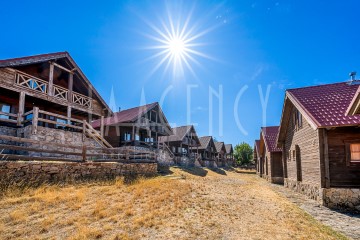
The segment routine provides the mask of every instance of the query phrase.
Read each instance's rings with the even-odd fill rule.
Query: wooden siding
[[[356,127],[342,127],[327,131],[328,141],[329,166],[330,176],[330,187],[353,187],[360,188],[360,164],[356,164],[349,166],[346,165],[345,144],[346,141],[360,140],[360,128]]]
[[[271,177],[283,177],[283,170],[282,157],[282,153],[280,152],[273,152],[275,153],[271,153]]]
[[[287,171],[288,179],[296,181],[297,179],[297,168],[296,159],[292,156],[290,161],[288,160],[289,152],[293,155],[297,144],[299,151],[296,155],[300,158],[301,164],[301,168],[302,182],[305,183],[317,185],[320,185],[321,180],[320,163],[319,138],[319,134],[318,130],[314,130],[302,115],[302,128],[295,131],[294,126],[293,117],[291,117],[287,128],[285,143],[285,152],[287,164]],[[294,114],[295,110],[294,106],[290,114]]]

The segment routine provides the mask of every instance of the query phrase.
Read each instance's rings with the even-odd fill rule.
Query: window
[[[345,142],[346,152],[346,162],[347,166],[349,166],[355,164],[360,164],[360,140],[359,140],[355,142]]]
[[[131,139],[131,134],[127,132],[125,133],[124,134],[124,141],[130,141]]]
[[[294,150],[292,152],[292,156],[294,162],[296,159],[296,151]]]
[[[288,161],[291,161],[291,150],[289,150],[288,153]]]
[[[353,143],[355,144],[350,144],[350,152],[351,162],[356,162],[360,163],[360,143]]]
[[[302,114],[296,109],[293,115],[293,127],[295,131],[296,131],[302,128]]]
[[[64,125],[61,124],[66,124],[67,124],[67,120],[65,119],[57,118],[56,121],[57,123],[61,123],[60,124],[56,124],[56,128],[65,128]]]
[[[10,113],[11,108],[10,105],[4,104],[5,103],[0,103],[0,110],[1,112]],[[3,115],[0,114],[0,118],[5,119],[9,119],[9,116]]]

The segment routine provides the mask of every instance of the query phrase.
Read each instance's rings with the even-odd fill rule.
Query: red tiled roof
[[[105,118],[104,121],[104,126],[117,125],[115,124],[122,123],[127,123],[134,122],[142,115],[154,107],[159,103],[156,102],[154,103],[153,103],[129,109],[114,113],[115,114],[111,117]],[[100,119],[92,122],[92,127],[96,128],[100,127]]]
[[[269,127],[262,127],[261,130],[264,140],[267,151],[272,152],[280,152],[283,150],[280,148],[276,147],[277,143],[277,137],[279,129],[279,126],[273,126]]]
[[[357,80],[352,84],[345,82],[323,85],[300,88],[287,90],[287,94],[294,98],[295,100],[313,121],[318,127],[331,127],[360,125],[360,116],[346,116],[346,112],[359,87],[360,81]]]

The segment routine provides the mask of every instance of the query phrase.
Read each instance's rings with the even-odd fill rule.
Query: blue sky
[[[347,81],[349,71],[360,70],[360,53],[358,17],[359,1],[205,1],[154,1],[87,1],[85,5],[83,1],[32,1],[3,2],[0,11],[0,20],[2,24],[0,43],[0,59],[67,50],[79,65],[106,101],[110,103],[111,88],[114,93],[116,106],[123,109],[140,105],[142,90],[147,103],[159,101],[165,90],[172,86],[163,102],[163,109],[169,121],[179,126],[187,123],[187,86],[191,87],[190,117],[192,122],[197,124],[198,135],[207,135],[211,133],[219,140],[234,144],[244,141],[251,143],[259,136],[259,128],[264,125],[279,125],[285,89],[311,85]],[[192,34],[206,32],[193,41],[199,44],[191,48],[202,54],[191,54],[197,63],[189,61],[193,73],[186,67],[183,74],[174,76],[171,71],[165,71],[165,64],[153,72],[162,57],[150,58],[161,50],[148,48],[159,43],[148,36],[158,36],[151,26],[162,28],[161,21],[168,25],[169,16],[176,23],[184,24],[187,16],[191,15],[187,29],[193,28]],[[219,132],[219,102],[214,97],[213,112],[213,129],[209,132],[209,87],[219,92],[219,86],[223,87],[223,132]],[[270,87],[270,93],[264,121],[259,88],[265,93]],[[235,98],[242,90],[242,94],[238,102],[238,118],[244,131],[238,128],[234,115]]]

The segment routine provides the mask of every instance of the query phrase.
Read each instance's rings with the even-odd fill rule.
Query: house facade
[[[218,167],[222,167],[226,166],[226,150],[224,142],[214,142],[215,146],[216,153],[215,158],[216,163]]]
[[[253,162],[255,163],[256,169],[256,174],[260,176],[261,178],[262,176],[261,174],[262,170],[261,172],[260,151],[260,140],[255,140],[254,146],[253,149]]]
[[[268,127],[262,127],[261,130],[259,146],[259,156],[257,156],[259,160],[259,175],[265,179],[272,183],[283,183],[284,179],[283,178],[282,150],[276,146],[276,140],[279,129],[279,126],[272,126]]]
[[[169,150],[173,154],[175,163],[188,166],[195,165],[196,157],[198,153],[198,149],[201,145],[199,139],[195,130],[194,126],[190,125],[186,126],[174,127],[172,130],[173,134],[168,136],[163,136],[159,137],[159,143],[165,145]]]
[[[40,140],[50,142],[63,144],[96,146],[105,147],[112,147],[101,136],[100,132],[97,132],[88,124],[95,119],[100,119],[104,116],[113,114],[111,110],[72,58],[67,52],[59,52],[4,60],[0,60],[0,133],[3,137],[0,143],[12,143],[3,139],[11,137],[16,137]],[[6,151],[19,154],[26,154],[19,151]],[[31,141],[27,145],[31,146]],[[10,159],[11,155],[6,157]]]
[[[227,165],[230,166],[235,166],[235,162],[233,153],[233,149],[232,144],[225,144],[226,154],[225,158],[226,158]]]
[[[356,100],[359,87],[359,81],[347,82],[286,90],[280,127],[276,144],[283,149],[284,181],[285,186],[305,194],[314,199],[321,201],[324,205],[334,208],[353,208],[360,205],[360,116],[354,111],[349,115],[349,109]]]
[[[201,144],[197,150],[193,150],[193,152],[197,152],[200,156],[204,166],[210,167],[214,167],[215,166],[216,150],[214,142],[212,137],[210,136],[202,136],[204,137],[199,137],[200,144]]]
[[[132,147],[140,147],[158,149],[158,137],[172,135],[172,130],[159,104],[156,102],[153,103],[120,111],[115,113],[111,116],[103,119],[99,119],[92,122],[93,128],[104,132],[104,137],[113,147],[123,147],[127,146]]]

